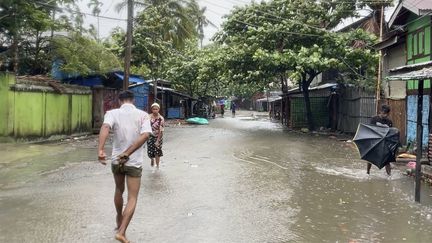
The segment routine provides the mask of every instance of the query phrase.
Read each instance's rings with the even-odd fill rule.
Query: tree
[[[36,27],[38,32],[45,30],[52,23],[44,20],[49,17],[49,9],[43,6],[41,7],[35,7],[31,1],[17,0],[5,0],[0,2],[1,15],[0,16],[0,33],[2,33],[7,50],[7,56],[12,58],[13,71],[18,72],[19,54],[19,47],[24,38],[22,34],[27,32],[25,30]]]
[[[191,4],[189,6],[189,11],[192,16],[196,16],[194,18],[196,22],[196,31],[197,31],[200,43],[200,47],[203,48],[203,41],[205,36],[204,29],[206,27],[210,25],[216,28],[215,24],[210,21],[205,15],[207,8],[205,7],[200,8],[198,3],[194,0],[191,0]]]
[[[71,74],[89,75],[90,74],[104,74],[115,69],[119,69],[121,65],[118,59],[113,53],[109,51],[101,44],[96,41],[84,36],[77,32],[76,33],[72,33],[68,36],[56,36],[53,41],[53,51],[57,60],[61,60],[61,70],[66,73]]]
[[[164,68],[163,77],[172,81],[175,88],[192,96],[197,98],[210,95],[213,96],[219,96],[224,88],[225,85],[222,73],[221,73],[224,69],[221,60],[222,49],[217,46],[209,46],[199,50],[196,44],[196,40],[191,40],[186,46],[184,50],[180,52],[173,52],[173,54],[168,57],[164,63]]]
[[[101,8],[103,5],[103,3],[98,0],[90,0],[90,1],[87,5],[88,7],[92,7],[92,14],[97,16],[97,31],[96,29],[97,35],[97,39],[99,43],[100,40],[99,30],[100,28],[100,20],[99,16],[101,12]]]
[[[216,39],[235,50],[239,57],[234,61],[230,71],[243,78],[247,77],[262,78],[270,82],[275,81],[270,77],[279,77],[282,89],[285,94],[288,89],[288,79],[295,81],[303,92],[308,123],[310,131],[315,129],[309,98],[309,87],[313,79],[324,71],[336,68],[346,68],[352,60],[343,60],[351,57],[350,53],[355,52],[352,43],[356,38],[365,38],[363,43],[370,44],[373,40],[369,35],[352,33],[344,34],[331,32],[344,18],[355,16],[356,12],[356,5],[345,0],[273,0],[250,5],[234,10],[228,17]],[[373,53],[364,51],[364,59],[373,59]],[[356,52],[359,56],[362,52]]]
[[[154,21],[158,21],[159,29],[158,27],[158,32],[152,33],[155,35],[159,35],[160,39],[172,43],[177,48],[182,48],[184,45],[186,40],[196,36],[196,31],[194,19],[189,16],[190,10],[195,9],[197,4],[195,1],[187,0],[137,0],[133,2],[137,8],[144,9],[138,13],[136,24],[142,27],[141,29],[145,30],[147,24],[153,25]],[[117,8],[120,12],[127,4],[127,0],[117,5]]]
[[[53,13],[61,11],[58,7],[61,3],[69,7],[76,7],[73,0],[12,0],[4,0],[0,2],[0,31],[1,47],[2,51],[0,55],[4,63],[12,63],[12,71],[19,73],[25,73],[34,74],[47,73],[51,67],[50,59],[50,43],[52,35],[50,37],[47,32],[62,29],[67,29],[70,23],[69,18],[65,15],[61,16],[56,20]]]

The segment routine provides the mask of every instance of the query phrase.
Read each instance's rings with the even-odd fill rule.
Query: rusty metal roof
[[[390,81],[401,80],[407,81],[408,80],[421,80],[432,79],[432,66],[428,67],[425,67],[419,70],[416,70],[401,72],[397,74],[392,75],[388,77],[385,78]]]
[[[51,78],[47,76],[39,75],[34,76],[16,76],[16,82],[10,87],[14,90],[25,91],[36,91],[51,92],[65,94],[91,94],[91,90],[89,87],[74,85],[65,84]]]

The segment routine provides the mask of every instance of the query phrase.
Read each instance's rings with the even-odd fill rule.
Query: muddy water
[[[422,204],[413,203],[413,181],[395,171],[390,179],[383,172],[373,168],[371,177],[366,176],[364,163],[356,159],[357,155],[351,145],[332,138],[286,132],[277,124],[245,117],[214,119],[209,126],[168,128],[165,140],[165,155],[161,170],[155,171],[145,164],[138,207],[127,236],[134,242],[409,242],[430,242],[432,223],[432,190],[424,185],[422,193]],[[14,145],[2,150],[0,173],[0,242],[113,242],[114,210],[112,203],[113,184],[109,168],[95,163],[96,141],[91,139],[86,141],[52,145],[35,145],[31,149],[26,145]]]

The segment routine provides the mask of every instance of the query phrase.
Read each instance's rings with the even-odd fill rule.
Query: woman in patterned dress
[[[159,114],[160,108],[159,104],[155,103],[151,105],[151,108],[150,121],[152,129],[152,134],[149,139],[148,142],[148,155],[151,160],[151,164],[152,168],[155,164],[156,161],[156,167],[159,168],[160,159],[163,155],[162,149],[164,125],[164,118]]]

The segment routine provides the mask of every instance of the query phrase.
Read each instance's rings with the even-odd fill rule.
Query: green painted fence
[[[62,85],[62,93],[57,92],[51,87],[47,83],[41,82],[36,83],[23,80],[16,80],[14,76],[9,74],[0,74],[0,136],[27,139],[47,137],[54,135],[68,135],[76,133],[90,132],[92,125],[92,97],[90,88]]]

